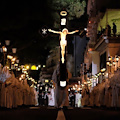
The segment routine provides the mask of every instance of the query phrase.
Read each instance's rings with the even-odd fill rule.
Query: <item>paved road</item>
[[[58,111],[57,109],[50,107],[52,108],[40,107],[31,107],[27,108],[23,108],[13,109],[9,109],[5,110],[7,109],[2,110],[1,108],[0,112],[0,120],[56,120]]]
[[[100,109],[90,108],[72,108],[60,110],[59,111],[53,107],[28,107],[26,108],[10,109],[0,109],[0,120],[80,120],[78,119],[83,120],[120,120],[120,109],[119,111],[111,110]]]
[[[66,120],[80,120],[78,119],[83,120],[120,120],[120,109],[119,111],[117,110],[100,109],[98,109],[92,108],[92,109],[88,107],[89,108],[79,108],[64,110],[64,113]]]

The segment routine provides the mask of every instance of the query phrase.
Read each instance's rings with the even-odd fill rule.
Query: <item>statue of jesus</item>
[[[61,60],[63,64],[65,60],[64,61],[65,48],[66,44],[67,46],[66,35],[69,34],[73,34],[79,31],[80,30],[71,31],[73,32],[68,32],[68,29],[66,28],[64,28],[61,33],[61,31],[56,31],[49,29],[47,30],[50,32],[56,33],[61,35],[60,36],[61,41],[60,39],[61,52],[62,57]]]

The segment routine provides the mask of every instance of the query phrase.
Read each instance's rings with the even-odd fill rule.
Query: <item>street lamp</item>
[[[17,58],[16,63],[19,63],[19,60]]]
[[[17,48],[12,48],[12,53],[14,53],[15,54],[17,50]]]
[[[5,40],[5,43],[8,47],[10,44],[10,40]]]

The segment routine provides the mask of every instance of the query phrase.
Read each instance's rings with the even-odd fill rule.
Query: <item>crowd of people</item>
[[[54,97],[55,93],[54,95],[55,90],[52,88],[51,90],[51,87],[47,93],[41,92],[40,94],[39,92],[38,102],[40,106],[55,106],[55,95]],[[81,100],[82,96],[81,91],[73,91],[75,92],[71,91],[69,94],[68,98],[69,104],[69,106],[74,107],[82,107],[81,102]]]
[[[25,105],[26,106],[34,106],[38,105],[43,106],[55,106],[55,89],[53,88],[49,88],[48,92],[44,93],[45,92],[38,93],[34,87],[33,86],[29,86],[26,79],[22,80],[17,79],[12,71],[11,73],[7,67],[8,66],[3,67],[0,63],[0,107],[11,108],[17,108],[17,107]],[[77,90],[73,95],[72,92],[69,94],[68,99],[70,104],[68,105],[75,107],[80,107],[81,105],[81,95]]]
[[[75,90],[74,92],[70,92],[69,95],[69,105],[72,107],[82,107],[81,102],[81,100],[82,96],[81,91],[77,91]]]
[[[49,88],[48,92],[40,92],[38,95],[38,102],[40,106],[55,106],[55,99],[54,92],[54,88]]]
[[[81,99],[82,106],[100,107],[115,108],[119,108],[120,106],[120,78],[119,80],[120,76],[119,72],[118,70],[115,74],[115,75],[108,79],[104,79],[100,84],[97,84],[97,86],[95,86],[91,92],[90,91],[88,95],[87,92],[88,87],[87,86],[85,87],[84,88],[82,92],[82,101]]]
[[[32,105],[55,106],[55,89],[50,87],[47,93],[43,93],[43,92],[38,94],[38,93],[34,87],[33,86],[29,86],[26,79],[22,80],[15,78],[14,73],[10,73],[7,67],[6,66],[2,68],[2,66],[0,63],[0,107],[12,108],[16,108],[19,106],[25,105],[29,106]],[[120,107],[120,77],[119,70],[114,73],[115,75],[108,79],[103,79],[101,83],[98,84],[90,91],[87,85],[86,84],[82,90],[83,91],[71,91],[68,96],[69,104],[69,106],[74,107],[80,107],[87,106],[96,107],[94,106],[101,107]]]
[[[31,87],[27,84],[27,80],[26,79],[22,80],[20,80],[16,78],[15,79],[14,73],[10,73],[8,68],[5,65],[2,69],[2,65],[0,63],[0,107],[11,108],[17,108],[18,106],[27,105],[35,105],[39,104],[37,102],[37,92],[34,87],[31,86]]]
[[[98,31],[98,35],[97,33],[98,37],[97,35],[98,39],[102,34],[103,36],[103,34],[109,37],[111,37],[111,35],[113,35],[113,37],[116,37],[117,31],[117,27],[115,23],[113,21],[113,27],[111,28],[112,27],[108,24],[107,24],[105,29],[101,28],[103,27],[101,26],[100,25],[101,29],[102,30]],[[111,34],[111,33],[112,33],[112,34]]]

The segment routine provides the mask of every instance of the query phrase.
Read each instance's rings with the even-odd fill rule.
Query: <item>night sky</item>
[[[10,53],[12,47],[17,47],[17,51],[16,56],[20,59],[20,63],[22,64],[31,63],[41,64],[45,64],[45,61],[50,49],[55,45],[59,45],[59,41],[56,41],[55,37],[48,35],[48,37],[43,37],[39,32],[40,29],[45,26],[49,28],[51,28],[53,25],[53,19],[51,16],[51,10],[46,3],[46,1],[44,0],[39,0],[39,2],[33,1],[35,2],[31,1],[27,2],[28,1],[21,2],[17,1],[13,3],[11,1],[7,2],[3,1],[0,3],[0,40],[3,46],[6,39],[9,39],[11,42],[10,46],[8,48],[8,53]]]

